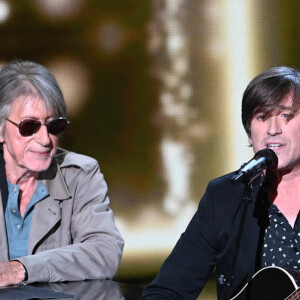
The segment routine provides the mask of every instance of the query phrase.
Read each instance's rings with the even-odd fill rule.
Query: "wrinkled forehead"
[[[38,95],[22,95],[15,99],[11,107],[10,114],[14,112],[15,111],[21,111],[25,109],[25,108],[30,109],[33,113],[34,111],[38,113],[42,111],[47,112],[48,115],[51,115],[56,116],[57,112],[50,104]]]
[[[32,117],[38,118],[42,118],[46,116],[51,118],[53,117],[54,118],[58,117],[57,113],[58,112],[53,109],[53,107],[48,105],[47,101],[44,101],[41,97],[37,96],[31,96],[21,96],[15,99],[11,106],[9,111],[7,117],[11,117],[12,115],[17,116],[21,118],[28,117],[29,115]]]

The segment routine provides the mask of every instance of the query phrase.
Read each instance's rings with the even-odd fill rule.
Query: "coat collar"
[[[71,198],[71,195],[67,186],[65,182],[65,179],[58,165],[56,158],[54,158],[51,163],[50,166],[47,171],[41,173],[39,177],[39,178],[46,187],[48,190],[50,195],[56,200],[66,200]]]

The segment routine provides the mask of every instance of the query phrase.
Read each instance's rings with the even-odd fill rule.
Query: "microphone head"
[[[268,148],[265,148],[255,153],[254,159],[258,159],[262,157],[265,158],[265,163],[266,167],[273,169],[277,168],[278,162],[278,158],[274,151]]]
[[[278,161],[277,155],[276,155],[274,151],[268,148],[265,148],[255,153],[254,157],[250,161],[246,163],[237,171],[235,173],[230,180],[234,183],[243,182],[241,181],[248,182],[250,181],[248,180],[253,180],[255,178],[260,174],[261,174],[264,169],[275,170],[277,169]]]

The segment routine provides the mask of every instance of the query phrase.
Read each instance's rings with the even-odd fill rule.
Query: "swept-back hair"
[[[58,117],[66,117],[66,106],[63,94],[53,74],[46,68],[40,64],[30,61],[24,61],[16,60],[4,65],[0,69],[0,125],[2,129],[6,119],[10,113],[14,102],[17,99],[24,96],[24,98],[31,97],[35,98],[36,97],[42,100],[47,108],[55,115]]]

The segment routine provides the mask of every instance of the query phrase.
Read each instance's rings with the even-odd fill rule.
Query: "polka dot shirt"
[[[300,233],[299,231],[300,227],[299,214],[294,226],[294,228],[292,228],[283,214],[279,210],[275,204],[271,204],[269,208],[269,217],[270,223],[265,232],[264,242],[262,254],[262,267],[269,266],[277,266],[292,270],[300,270],[300,254],[299,250],[300,246]]]

